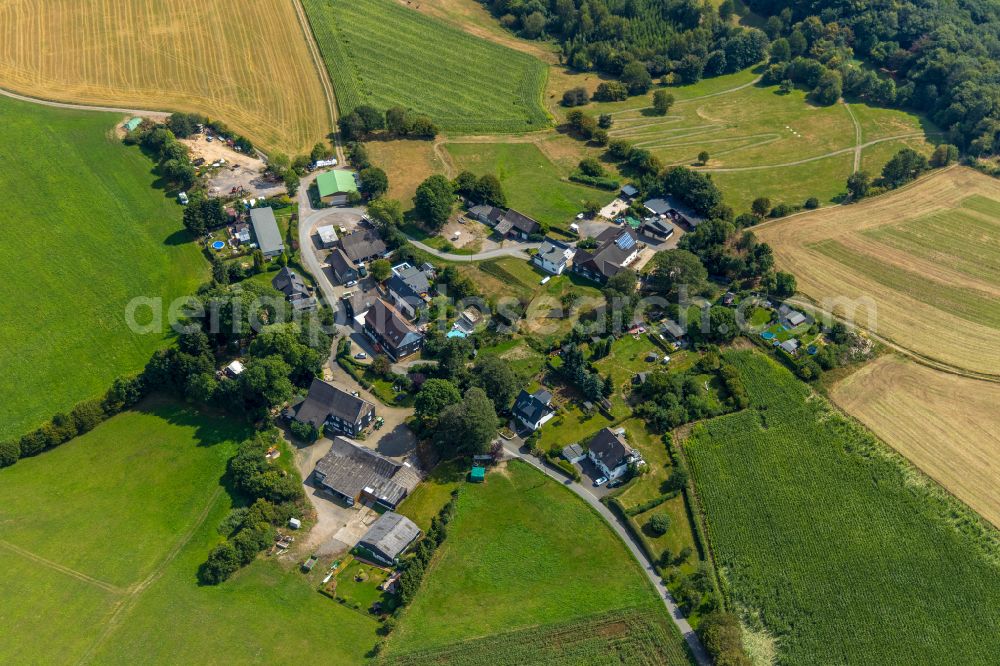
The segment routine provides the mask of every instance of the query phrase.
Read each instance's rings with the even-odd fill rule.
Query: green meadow
[[[345,113],[364,103],[383,110],[397,104],[429,116],[443,131],[466,133],[512,133],[538,130],[549,126],[549,118],[540,104],[547,75],[545,65],[532,56],[481,39],[391,0],[359,0],[352,2],[321,0],[304,0],[305,9],[334,87],[341,111]]]
[[[388,643],[386,655],[392,658],[487,636],[580,620],[619,609],[642,608],[665,619],[666,612],[641,570],[615,534],[580,499],[521,461],[511,461],[506,467],[490,472],[484,484],[463,487],[454,516],[448,527],[448,537],[434,558],[415,601],[406,609]],[[683,655],[680,636],[671,625],[656,649],[667,655]],[[600,649],[612,649],[611,642]]]
[[[136,147],[126,147],[111,133],[120,116],[52,109],[0,97],[0,187],[11,208],[0,244],[0,263],[8,272],[0,297],[3,324],[0,329],[0,394],[5,416],[0,422],[0,438],[18,436],[84,399],[101,395],[116,376],[141,370],[153,351],[166,342],[165,334],[134,335],[125,324],[125,306],[135,296],[162,298],[165,302],[192,292],[207,275],[207,263],[188,240],[181,224],[181,207],[156,186],[157,176],[151,172],[153,165]]]
[[[227,461],[248,429],[231,419],[214,418],[168,401],[153,398],[136,410],[118,415],[84,436],[0,472],[0,564],[6,572],[0,579],[0,622],[7,640],[0,642],[0,663],[273,663],[290,655],[322,654],[333,663],[360,663],[376,640],[376,622],[323,598],[291,565],[260,559],[220,586],[199,586],[195,572],[221,537],[216,529],[233,504],[222,483]]]

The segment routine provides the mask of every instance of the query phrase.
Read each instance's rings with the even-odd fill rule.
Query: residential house
[[[522,240],[528,240],[530,236],[538,233],[541,227],[538,222],[512,209],[508,209],[503,215],[494,227],[495,232],[501,236]]]
[[[610,480],[617,479],[627,472],[629,464],[639,461],[640,457],[625,441],[622,435],[616,433],[609,428],[604,428],[591,439],[588,449],[588,456],[601,473]]]
[[[674,226],[670,223],[664,220],[657,218],[648,218],[639,228],[639,233],[646,236],[661,242],[670,238],[674,233]]]
[[[806,316],[802,313],[793,309],[785,304],[781,304],[778,309],[779,320],[785,325],[791,328],[798,326],[806,322],[807,320]]]
[[[397,361],[418,352],[424,342],[424,336],[414,327],[391,305],[380,299],[376,299],[371,307],[365,315],[363,327],[365,334],[377,344],[381,350]]]
[[[298,405],[295,411],[295,419],[301,423],[308,423],[321,430],[326,426],[352,437],[358,436],[375,419],[375,405],[318,378],[313,380],[306,399]]]
[[[407,463],[400,463],[385,457],[344,437],[337,436],[333,440],[329,451],[316,465],[312,477],[318,486],[351,506],[359,502],[372,503],[393,511],[420,482],[420,475]]]
[[[334,248],[332,252],[327,256],[326,261],[337,282],[341,284],[345,284],[352,281],[357,281],[359,277],[358,269],[341,248]]]
[[[575,249],[561,242],[547,238],[540,246],[537,253],[532,258],[532,263],[546,272],[556,275],[561,275],[575,254]]]
[[[387,566],[392,566],[398,563],[398,557],[421,535],[421,530],[409,519],[395,512],[387,511],[378,518],[358,542],[357,547],[362,558]]]
[[[376,297],[362,291],[357,291],[344,294],[341,299],[347,317],[355,320],[359,327],[363,326],[365,316],[372,306]]]
[[[419,309],[425,306],[430,299],[430,283],[425,272],[408,264],[402,264],[392,268],[393,274],[386,283],[387,291],[395,306],[409,318],[415,318]]]
[[[250,214],[251,224],[256,241],[258,247],[266,258],[276,257],[284,252],[284,247],[272,207],[251,209]]]
[[[383,257],[388,253],[388,248],[375,230],[370,228],[357,230],[342,237],[340,241],[342,249],[347,257],[356,264],[364,263],[370,260]]]
[[[468,212],[469,217],[477,220],[491,227],[495,227],[505,213],[503,209],[488,205],[475,205],[470,208]]]
[[[542,388],[530,394],[523,389],[515,401],[512,411],[514,417],[525,427],[533,431],[538,429],[555,415],[551,406],[552,394]]]
[[[314,310],[318,306],[316,299],[311,296],[309,289],[299,275],[286,266],[281,269],[272,281],[272,286],[284,295],[295,311],[303,311]]]
[[[344,170],[333,170],[319,174],[316,178],[316,183],[321,201],[329,205],[343,205],[347,203],[349,193],[359,193],[355,172]]]
[[[233,226],[233,236],[239,244],[245,244],[251,242],[251,237],[250,226],[246,223],[239,223]]]
[[[799,342],[796,338],[791,338],[779,344],[780,349],[791,355],[795,355],[799,348]]]
[[[634,231],[630,227],[626,226],[621,228],[608,228],[597,237],[597,248],[590,250],[578,249],[574,258],[573,267],[574,271],[590,279],[600,283],[604,283],[629,265],[639,254],[638,239]]]
[[[660,198],[655,198],[645,201],[643,204],[646,209],[654,215],[666,215],[669,211],[673,209],[672,205],[664,199]]]
[[[654,198],[645,201],[643,205],[648,211],[662,219],[668,219],[676,223],[681,223],[691,228],[697,227],[704,219],[696,214],[690,209],[684,206],[675,200],[660,198]]]
[[[319,238],[321,248],[328,249],[334,247],[338,239],[336,228],[332,225],[325,225],[317,228],[317,234]]]

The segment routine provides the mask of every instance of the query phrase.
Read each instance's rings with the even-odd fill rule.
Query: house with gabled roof
[[[610,480],[617,479],[626,473],[630,464],[639,460],[640,456],[629,446],[622,435],[615,432],[608,428],[602,428],[590,441],[588,447],[588,456],[601,473]]]
[[[408,518],[392,511],[387,511],[376,520],[358,542],[357,546],[359,555],[364,558],[388,566],[392,566],[396,564],[400,555],[418,538],[421,533],[420,529]]]
[[[391,276],[386,283],[387,291],[395,306],[408,317],[414,318],[420,308],[424,307],[429,300],[430,282],[426,273],[420,269],[408,264],[393,267]]]
[[[552,239],[546,238],[539,248],[537,252],[532,258],[532,263],[543,270],[554,275],[561,275],[575,254],[576,250],[568,245]]]
[[[358,436],[375,419],[375,405],[328,382],[315,378],[310,387],[307,397],[295,409],[295,420],[312,425],[321,430],[326,426],[352,437]]]
[[[378,345],[381,350],[397,361],[418,352],[424,343],[424,336],[412,325],[391,305],[380,299],[376,299],[366,314],[364,320],[363,329],[366,335]]]
[[[388,252],[387,246],[374,229],[367,228],[357,230],[340,238],[340,244],[346,256],[353,262],[357,264],[385,256]]]
[[[351,506],[361,502],[376,504],[386,509],[394,510],[420,482],[420,474],[407,463],[399,463],[344,437],[333,438],[329,451],[317,463],[313,472],[313,480],[320,488]]]
[[[629,226],[619,228],[613,227],[607,229],[596,238],[598,246],[591,250],[578,249],[574,258],[573,271],[602,284],[625,268],[637,258],[639,252],[638,238],[633,230]]]
[[[538,429],[555,415],[551,406],[552,394],[542,388],[532,393],[522,390],[515,401],[512,411],[513,416],[526,428],[533,431]]]
[[[541,225],[533,219],[513,209],[505,211],[493,230],[500,235],[522,240],[528,240],[529,236],[536,234],[540,231]]]

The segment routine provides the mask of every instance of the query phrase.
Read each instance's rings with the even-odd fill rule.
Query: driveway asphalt
[[[586,487],[567,478],[562,474],[551,470],[537,458],[516,448],[514,444],[504,441],[505,452],[513,457],[521,459],[568,488],[584,500],[611,526],[628,548],[646,574],[666,606],[672,619],[684,638],[696,660],[700,666],[711,666],[712,662],[700,639],[684,616],[674,599],[640,545],[634,539],[631,533],[621,524],[613,513]]]
[[[540,243],[519,243],[514,247],[501,248],[468,255],[461,255],[442,252],[408,236],[409,240],[413,245],[438,258],[453,262],[470,262],[481,261],[493,258],[509,256],[526,259],[530,259],[527,250],[540,248]]]

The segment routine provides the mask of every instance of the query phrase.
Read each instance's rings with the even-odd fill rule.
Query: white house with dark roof
[[[629,464],[637,461],[641,458],[625,441],[622,435],[617,434],[609,428],[604,428],[595,435],[591,440],[588,447],[588,457],[603,475],[610,480],[617,479],[627,472]]]
[[[551,407],[552,394],[542,388],[533,393],[522,390],[515,401],[512,411],[513,416],[526,428],[533,431],[538,429],[553,417],[555,412]]]
[[[424,336],[413,326],[391,305],[380,299],[376,299],[365,315],[363,329],[366,335],[376,343],[380,349],[396,361],[416,353],[423,346]]]
[[[546,239],[539,248],[537,253],[532,258],[532,263],[543,270],[554,275],[561,275],[564,271],[575,254],[575,249],[567,245],[551,239]]]
[[[639,253],[638,238],[633,230],[627,226],[623,228],[608,228],[596,238],[598,245],[594,250],[578,249],[574,257],[573,271],[602,284],[625,268],[637,258]]]

